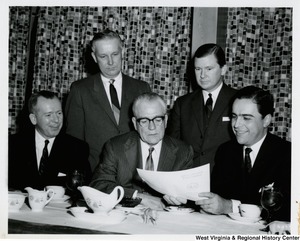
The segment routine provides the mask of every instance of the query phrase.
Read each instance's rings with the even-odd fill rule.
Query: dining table
[[[19,212],[8,212],[8,237],[18,234],[75,234],[108,235],[172,235],[176,234],[195,235],[213,234],[224,235],[244,235],[248,234],[253,235],[257,235],[268,234],[260,230],[265,226],[262,220],[255,222],[248,222],[238,219],[234,219],[227,215],[213,215],[197,211],[185,212],[181,212],[157,211],[156,222],[144,222],[142,216],[119,207],[118,211],[124,212],[124,219],[116,223],[106,223],[103,216],[99,217],[94,213],[87,213],[87,218],[75,217],[71,211],[68,203],[50,203],[40,212],[33,212],[28,203],[24,203]]]

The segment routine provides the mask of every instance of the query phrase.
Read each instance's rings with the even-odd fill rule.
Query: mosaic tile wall
[[[94,33],[108,27],[118,32],[124,41],[123,69],[126,74],[147,81],[154,91],[162,95],[168,104],[168,108],[172,108],[175,99],[188,92],[188,83],[186,75],[187,64],[190,54],[191,8],[154,7],[40,7],[38,14],[38,23],[33,84],[32,92],[43,89],[47,89],[58,92],[62,100],[68,94],[71,83],[95,71],[95,64],[91,60],[87,47]],[[292,9],[288,8],[279,9],[261,8],[229,8],[226,49],[229,69],[225,81],[233,87],[238,88],[251,84],[260,86],[271,91],[274,95],[276,104],[272,132],[290,140],[291,126],[291,108],[292,24]],[[9,132],[13,134],[16,130],[16,118],[23,106],[26,75],[27,53],[27,45],[30,12],[28,7],[10,7],[10,14],[9,98]]]
[[[270,90],[274,97],[275,103],[275,111],[273,121],[271,127],[272,132],[290,141],[291,139],[292,81],[292,8],[230,8],[228,12],[227,37],[226,49],[228,65],[228,71],[226,77],[226,82],[237,89],[249,85],[256,85],[266,90]]]
[[[170,108],[175,98],[188,92],[188,84],[185,76],[186,68],[190,53],[190,28],[191,8],[157,7],[97,7],[93,8],[85,7],[41,7],[37,35],[36,56],[35,60],[36,64],[33,91],[43,89],[50,89],[58,92],[62,95],[68,93],[71,83],[87,75],[85,52],[89,53],[86,48],[94,33],[107,28],[117,31],[124,41],[123,66],[124,73],[128,75],[148,82],[151,86],[153,91],[162,95]]]
[[[23,107],[25,99],[25,91],[27,72],[26,65],[27,67],[27,55],[28,39],[30,20],[30,12],[28,7],[19,8],[17,7],[10,7],[9,10],[9,52],[9,80],[8,101],[9,105],[8,109],[9,113],[8,112],[9,133],[16,131],[17,122],[17,118],[18,114]]]

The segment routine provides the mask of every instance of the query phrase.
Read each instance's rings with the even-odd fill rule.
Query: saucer
[[[178,206],[167,206],[169,207],[165,207],[164,210],[172,213],[181,214],[185,214],[194,212],[195,210],[191,208],[187,208]]]
[[[119,204],[115,206],[116,211],[117,210],[121,210],[128,213],[129,212],[134,212],[132,213],[140,212],[147,207],[144,207],[146,206],[140,204],[134,207],[121,207],[123,206]]]
[[[243,217],[239,214],[241,213],[229,213],[228,216],[234,220],[242,222],[252,223],[256,223],[257,222],[262,219],[260,218],[262,217],[254,218]]]
[[[49,202],[52,203],[50,202],[55,203],[60,203],[65,202],[71,197],[67,195],[65,195],[61,198],[54,198]]]
[[[83,221],[96,223],[98,224],[105,225],[109,225],[121,223],[123,221],[127,218],[125,213],[121,211],[117,210],[113,210],[111,211],[107,214],[106,212],[100,213],[94,213],[86,212],[87,208],[83,207],[71,207],[70,210],[74,217]]]

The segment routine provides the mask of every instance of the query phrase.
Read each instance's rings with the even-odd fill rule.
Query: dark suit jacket
[[[200,166],[209,163],[211,170],[213,169],[215,153],[220,144],[232,139],[233,135],[230,123],[232,99],[236,91],[224,84],[223,84],[214,107],[212,115],[207,129],[205,128],[204,119],[204,104],[205,106],[201,88],[191,93],[177,99],[171,112],[170,119],[168,122],[167,133],[168,134],[174,137],[182,140],[193,147],[194,153],[194,167]]]
[[[25,133],[25,132],[16,134],[9,137],[9,188],[21,190],[28,186],[38,189],[42,189],[47,185],[61,185],[65,186],[66,177],[58,177],[59,173],[66,175],[73,170],[76,169],[84,171],[86,175],[86,181],[89,182],[91,178],[91,171],[88,158],[89,149],[87,143],[80,140],[69,135],[60,133],[55,139],[49,156],[49,164],[46,169],[44,178],[40,176],[38,170],[35,145],[35,132],[33,128]]]
[[[120,185],[124,188],[125,196],[131,197],[136,189],[140,192],[146,191],[151,194],[157,194],[141,180],[137,172],[136,168],[143,168],[140,143],[140,139],[138,133],[133,131],[123,135],[113,138],[106,143],[103,152],[103,158],[94,172],[90,186],[107,193],[111,193],[115,186]],[[193,153],[192,148],[181,141],[167,136],[165,136],[163,140],[158,167],[158,171],[174,171],[188,169],[192,167],[192,161]]]
[[[111,138],[134,129],[131,121],[132,113],[131,106],[134,99],[142,93],[152,91],[146,82],[137,80],[127,76],[123,75],[122,93],[120,119],[118,126],[116,122],[99,73],[97,74],[73,83],[67,100],[65,112],[66,113],[67,127],[66,132],[69,134],[87,142],[90,148],[90,153],[89,160],[93,171],[99,161],[99,156],[102,150],[104,143]]]
[[[248,179],[247,180],[244,174],[243,153],[243,146],[234,141],[230,141],[220,146],[216,154],[215,163],[211,179],[211,190],[216,193],[227,199],[234,199],[239,200],[243,203],[252,203],[260,205],[260,195],[259,191],[261,187],[268,185],[274,182],[274,185],[281,188],[284,195],[284,204],[277,216],[277,219],[282,220],[289,220],[290,216],[290,208],[291,176],[291,143],[269,133],[262,144]]]

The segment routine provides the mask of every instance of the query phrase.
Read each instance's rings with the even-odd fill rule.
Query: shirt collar
[[[122,74],[121,72],[114,78],[108,78],[104,76],[101,74],[100,73],[102,81],[106,84],[109,84],[111,79],[114,79],[115,80],[114,85],[120,85],[122,81]]]
[[[160,151],[162,144],[162,140],[160,140],[156,145],[152,145],[153,148],[154,146],[154,151],[158,151],[159,154],[160,152]],[[151,146],[147,143],[146,143],[140,139],[141,144],[141,148],[144,149],[148,150],[150,147]]]
[[[216,88],[218,89],[216,89],[211,92],[205,91],[207,90],[202,90],[203,95],[204,99],[205,102],[209,97],[208,94],[211,93],[212,95],[212,99],[213,97],[214,103],[215,103],[221,89],[223,85],[223,82],[221,82],[221,84]]]
[[[262,137],[264,138],[262,138],[257,142],[251,146],[244,146],[243,149],[245,154],[245,150],[247,147],[252,149],[252,152],[250,154],[253,158],[252,162],[254,162],[260,149],[262,144],[265,139],[267,134]]]
[[[44,146],[45,140],[46,140],[35,128],[35,135],[36,145],[40,144],[40,145]],[[52,138],[46,139],[50,141],[49,142],[48,146],[51,146],[51,148],[55,139],[55,137]]]

